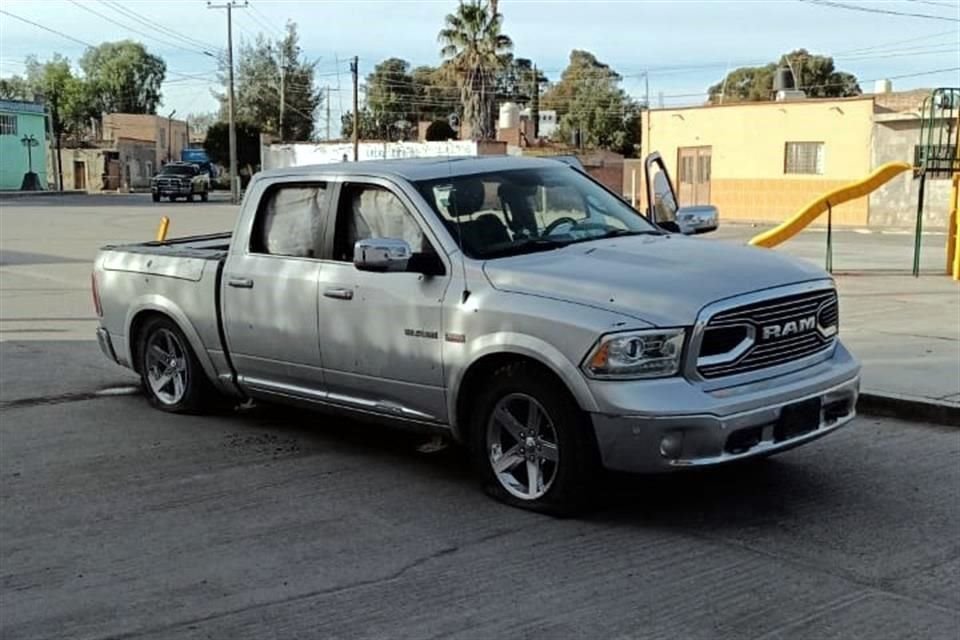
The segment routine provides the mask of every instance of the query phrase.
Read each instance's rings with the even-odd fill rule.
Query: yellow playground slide
[[[798,233],[831,207],[835,207],[845,202],[867,195],[904,171],[912,169],[910,164],[902,162],[891,162],[881,166],[864,179],[850,183],[820,196],[805,206],[797,213],[776,227],[754,237],[749,241],[749,245],[771,248],[783,243]]]

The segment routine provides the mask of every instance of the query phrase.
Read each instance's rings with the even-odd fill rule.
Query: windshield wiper
[[[663,235],[662,232],[655,230],[639,230],[617,229],[612,229],[605,233],[604,235],[595,237],[589,239],[599,239],[628,236],[651,235]]]

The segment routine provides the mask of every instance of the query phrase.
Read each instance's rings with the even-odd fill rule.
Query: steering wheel
[[[577,221],[571,217],[565,216],[555,220],[549,224],[545,228],[542,234],[543,236],[547,236],[551,235],[556,228],[563,224],[568,223],[573,226],[577,226]]]

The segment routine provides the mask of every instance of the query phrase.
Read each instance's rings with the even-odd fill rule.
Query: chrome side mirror
[[[712,205],[698,205],[682,207],[677,211],[676,221],[682,234],[688,235],[699,234],[714,231],[718,228],[719,222],[719,212],[716,206]]]
[[[354,248],[354,264],[357,270],[383,272],[402,272],[407,270],[408,263],[412,255],[412,250],[409,244],[402,239],[386,238],[369,238],[356,241]]]

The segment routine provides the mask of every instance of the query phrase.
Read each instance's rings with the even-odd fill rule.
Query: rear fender
[[[207,346],[203,344],[199,334],[187,316],[178,305],[168,298],[154,294],[148,294],[134,300],[130,306],[124,323],[127,346],[125,351],[132,368],[136,368],[135,360],[137,346],[133,338],[132,331],[134,322],[139,315],[146,312],[156,312],[166,316],[173,320],[184,334],[209,380],[219,388],[220,382],[217,371],[207,351]]]

